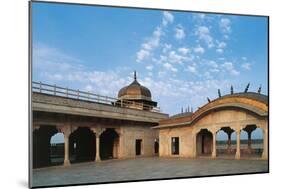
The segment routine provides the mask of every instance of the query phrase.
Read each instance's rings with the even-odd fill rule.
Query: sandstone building
[[[263,147],[262,158],[268,159],[268,97],[259,93],[248,92],[240,93],[232,93],[209,102],[195,112],[187,112],[169,117],[166,113],[161,113],[157,107],[157,102],[153,101],[150,90],[138,83],[135,73],[133,82],[119,91],[118,98],[113,98],[76,90],[34,82],[32,84],[32,148],[31,148],[33,168],[52,165],[50,142],[51,137],[57,133],[63,133],[64,137],[63,164],[68,166],[72,163],[84,161],[99,161],[114,158],[132,158],[149,156],[172,157],[188,157],[207,156],[216,157],[216,134],[220,129],[231,135],[234,131],[237,135],[236,149],[231,148],[230,139],[228,151],[235,153],[235,158],[240,158],[240,133],[243,129],[248,133],[249,139],[247,151],[251,153],[251,134],[254,129],[261,128],[263,132]]]

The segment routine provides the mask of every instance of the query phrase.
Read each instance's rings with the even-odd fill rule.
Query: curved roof
[[[248,93],[237,93],[223,96],[214,100],[213,100],[201,107],[193,113],[191,114],[178,114],[167,119],[161,120],[159,123],[160,125],[154,128],[169,127],[174,126],[189,125],[195,122],[205,115],[214,110],[223,109],[231,109],[236,108],[243,109],[259,116],[268,116],[268,96],[258,93],[250,92],[246,92]]]
[[[158,103],[153,102],[151,99],[151,93],[149,89],[143,86],[137,81],[136,72],[135,70],[134,75],[134,81],[129,85],[122,88],[118,93],[118,98],[121,99],[142,101],[151,102],[156,105]]]
[[[255,100],[266,104],[268,105],[268,96],[267,96],[263,94],[252,92],[249,92],[245,93],[237,93],[225,95],[220,98],[214,99],[217,100],[222,98],[235,97],[242,97]]]
[[[143,86],[135,79],[130,85],[126,86],[121,89],[120,90],[118,94],[118,98],[119,98],[126,95],[135,96],[143,96],[151,98],[151,93],[149,89]]]

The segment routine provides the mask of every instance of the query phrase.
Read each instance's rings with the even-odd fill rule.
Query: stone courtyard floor
[[[59,166],[36,169],[33,170],[33,177],[32,179],[33,187],[40,186],[65,185],[73,184],[94,183],[98,183],[120,181],[155,179],[164,178],[187,177],[228,174],[262,172],[268,172],[268,162],[263,160],[244,160],[222,159],[196,158],[198,159],[178,158],[169,158],[147,157],[145,158],[115,160],[108,160],[100,162],[92,162],[73,164],[68,167]]]

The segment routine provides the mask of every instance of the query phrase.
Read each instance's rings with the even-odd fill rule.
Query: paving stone
[[[268,161],[262,160],[253,160],[249,159],[245,160],[221,159],[217,159],[199,158],[195,159],[181,158],[164,158],[153,157],[149,158],[141,158],[117,160],[108,160],[100,162],[91,162],[75,164],[68,167],[59,166],[36,169],[33,170],[33,178],[32,180],[33,186],[43,186],[62,185],[82,183],[95,183],[119,181],[139,180],[150,179],[185,177],[216,175],[227,174],[247,173],[260,172],[268,172]]]

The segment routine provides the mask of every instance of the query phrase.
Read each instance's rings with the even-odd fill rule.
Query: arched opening
[[[154,153],[157,154],[159,153],[159,139],[155,139],[154,142]]]
[[[197,133],[196,138],[196,152],[197,156],[210,156],[212,154],[213,142],[213,136],[211,132],[206,129],[201,129],[199,133]]]
[[[62,165],[64,162],[64,134],[62,133],[57,133],[51,137],[50,142],[50,157],[51,165]]]
[[[252,149],[253,149],[252,151],[255,156],[262,157],[264,145],[263,146],[264,142],[263,130],[261,128],[257,127],[252,133]]]
[[[261,128],[259,128],[255,125],[247,125],[246,127],[242,129],[241,133],[240,142],[241,143],[240,148],[241,157],[260,157],[262,156],[263,148],[263,132]]]
[[[80,127],[72,133],[69,138],[69,150],[70,162],[72,163],[88,161],[93,161],[95,160],[96,150],[96,137],[95,135],[89,128],[85,127]]]
[[[51,165],[50,150],[50,142],[51,136],[53,136],[56,132],[57,134],[57,130],[55,126],[47,126],[43,125],[45,126],[40,126],[40,128],[33,131],[33,146],[32,150],[33,156],[33,168],[37,168]]]
[[[229,127],[223,127],[217,132],[216,137],[216,149],[217,153],[216,153],[218,157],[232,157],[235,155],[236,149],[235,144],[236,146],[236,139],[234,135],[235,135],[235,131]]]
[[[116,158],[118,158],[119,152],[119,136],[117,132],[112,128],[107,128],[100,136],[100,156],[101,160]]]

